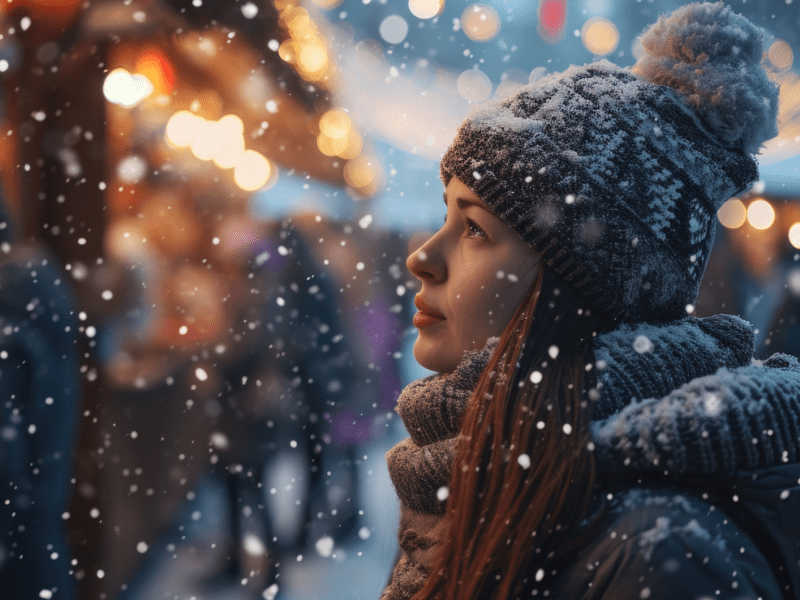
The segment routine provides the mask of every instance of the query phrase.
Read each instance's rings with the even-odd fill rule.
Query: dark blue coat
[[[599,338],[594,351],[601,367],[597,377],[601,394],[593,431],[599,487],[594,514],[598,515],[590,541],[536,585],[533,573],[531,587],[541,594],[547,589],[551,599],[696,599],[765,600],[800,599],[800,362],[794,357],[779,354],[762,363],[751,359],[753,338],[748,325],[735,317],[719,316],[706,319],[688,319],[670,326],[625,327]]]

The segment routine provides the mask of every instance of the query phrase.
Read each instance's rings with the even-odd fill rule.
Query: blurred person
[[[396,407],[410,435],[386,454],[390,473],[401,503],[399,540],[402,554],[381,599],[644,598],[800,598],[800,386],[800,360],[781,353],[754,364],[752,326],[735,316],[691,317],[713,239],[716,211],[725,200],[748,189],[759,178],[754,155],[776,132],[777,90],[761,67],[763,32],[722,4],[689,4],[658,20],[641,38],[643,54],[631,72],[603,61],[546,76],[501,99],[479,107],[464,121],[441,163],[446,213],[444,226],[408,259],[408,268],[421,282],[414,322],[419,331],[413,354],[420,364],[439,373],[407,386]]]
[[[358,518],[355,440],[337,436],[333,428],[336,414],[372,399],[374,394],[364,390],[364,370],[351,351],[351,342],[342,327],[338,289],[290,218],[249,231],[242,225],[231,235],[252,240],[216,266],[227,282],[228,335],[196,353],[196,358],[169,377],[182,385],[161,385],[147,395],[167,395],[172,406],[183,407],[187,388],[191,389],[193,417],[183,416],[191,443],[200,442],[200,460],[208,461],[171,523],[148,548],[144,563],[128,583],[120,598],[148,598],[168,594],[260,598],[265,589],[279,589],[281,568],[292,564],[309,544],[327,536],[337,543],[351,535]]]
[[[11,224],[0,204],[0,491],[0,595],[4,598],[47,598],[70,599],[76,597],[65,528],[69,518],[68,511],[80,396],[75,303],[65,272],[54,258],[40,246],[12,239]]]

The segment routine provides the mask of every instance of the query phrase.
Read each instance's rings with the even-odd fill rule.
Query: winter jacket
[[[588,541],[567,557],[541,571],[533,564],[523,583],[525,596],[575,599],[726,599],[800,600],[800,361],[781,354],[761,363],[752,360],[753,338],[749,325],[736,317],[720,315],[704,319],[688,318],[662,325],[624,326],[598,337],[594,344],[599,398],[593,407],[592,440],[597,471],[596,494],[587,521],[594,524]],[[386,454],[391,475],[401,501],[400,545],[403,552],[382,600],[410,598],[425,582],[440,534],[437,529],[445,503],[437,491],[448,482],[454,442],[467,400],[492,350],[490,346],[468,356],[451,376],[416,381],[402,393],[397,408],[411,436]]]

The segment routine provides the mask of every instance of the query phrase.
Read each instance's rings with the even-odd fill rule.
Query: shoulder
[[[750,539],[726,514],[701,498],[672,488],[643,488],[630,489],[605,500],[606,516],[598,531],[556,579],[553,597],[567,599],[600,598],[604,600],[690,598],[772,599],[781,597],[777,585],[772,578],[769,564]]]

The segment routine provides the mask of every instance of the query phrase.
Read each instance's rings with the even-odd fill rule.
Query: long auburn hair
[[[591,391],[595,384],[591,341],[601,322],[585,300],[552,269],[544,265],[499,340],[498,346],[480,378],[466,412],[456,444],[447,508],[438,556],[425,585],[413,600],[506,600],[551,580],[553,561],[577,546],[578,526],[591,500],[595,472],[589,434]]]

